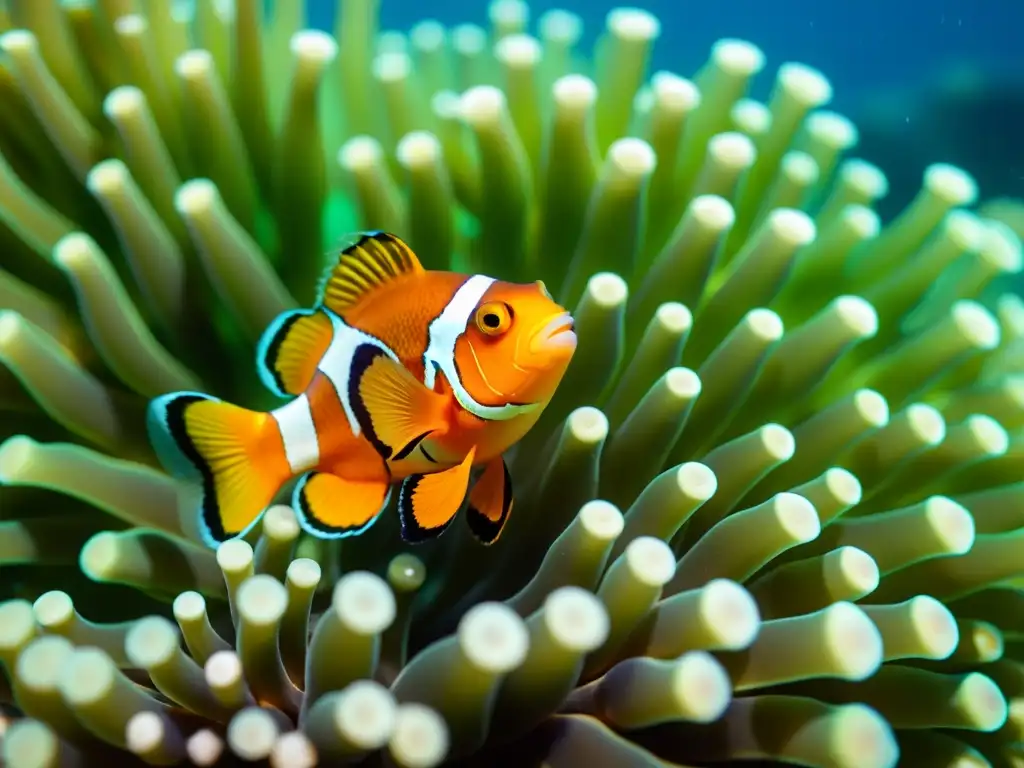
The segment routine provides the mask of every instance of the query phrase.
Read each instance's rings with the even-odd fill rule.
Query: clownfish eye
[[[510,307],[502,302],[488,302],[477,309],[475,321],[478,329],[484,334],[494,336],[499,335],[507,331],[512,321],[512,312]]]

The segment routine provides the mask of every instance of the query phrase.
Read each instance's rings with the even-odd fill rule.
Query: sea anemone
[[[765,56],[748,41],[720,40],[694,80],[647,69],[660,22],[632,7],[610,12],[592,63],[579,55],[580,18],[562,10],[544,14],[533,37],[522,0],[495,0],[488,28],[423,21],[406,33],[378,31],[376,0],[345,0],[334,36],[302,28],[302,2],[279,2],[264,20],[262,0],[196,3],[194,19],[169,0],[8,0],[0,16],[0,285],[2,588],[0,631],[7,766],[261,762],[296,768],[364,759],[410,768],[440,765],[605,767],[762,761],[837,768],[1020,765],[1024,727],[1024,556],[1024,302],[990,287],[1021,268],[1021,244],[1009,228],[973,211],[977,185],[963,169],[931,165],[916,198],[887,225],[871,209],[887,192],[882,170],[846,154],[858,141],[851,121],[829,110],[830,82],[809,66],[782,63],[767,104],[746,96]],[[461,524],[430,545],[402,546],[394,514],[340,545],[303,536],[290,507],[272,506],[252,535],[209,551],[196,538],[195,491],[159,471],[143,430],[145,401],[167,391],[198,388],[255,408],[268,405],[251,362],[257,337],[280,311],[311,303],[324,265],[349,231],[381,228],[406,237],[429,269],[454,267],[514,279],[542,279],[575,313],[580,348],[542,422],[509,455],[518,495],[506,533],[493,547],[477,546]]]

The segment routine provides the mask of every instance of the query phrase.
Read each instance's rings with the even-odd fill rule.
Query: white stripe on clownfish
[[[493,278],[479,275],[470,278],[458,289],[442,311],[430,324],[428,330],[428,346],[424,354],[424,385],[433,390],[438,369],[445,375],[459,404],[467,411],[482,419],[498,421],[511,419],[536,407],[532,404],[522,405],[487,406],[476,401],[462,383],[454,358],[457,341],[465,332],[475,310],[487,290],[495,282]],[[333,330],[332,340],[316,368],[330,380],[353,434],[359,436],[362,429],[351,400],[350,384],[355,352],[362,345],[367,344],[379,349],[396,362],[401,362],[395,352],[381,340],[348,324],[337,314],[325,308],[321,308],[330,319]],[[297,474],[315,466],[320,457],[318,439],[307,396],[303,394],[271,413],[280,427],[289,466]]]
[[[369,345],[379,349],[387,356],[400,364],[398,356],[384,343],[375,337],[348,324],[334,312],[324,309],[331,320],[334,334],[331,342],[318,365],[318,370],[327,376],[334,388],[337,397],[346,415],[352,434],[357,436],[361,434],[362,430],[351,401],[350,386],[353,362],[356,351],[360,346]]]
[[[318,465],[320,457],[319,439],[307,394],[303,393],[285,405],[269,412],[278,424],[284,446],[286,458],[293,473],[298,474]]]
[[[458,340],[464,333],[479,303],[496,279],[481,275],[475,275],[462,284],[442,311],[428,326],[428,345],[423,355],[424,367],[424,383],[430,390],[434,388],[437,370],[441,371],[447,379],[460,406],[470,413],[484,420],[498,421],[509,420],[536,408],[538,404],[508,404],[500,406],[490,406],[479,403],[468,391],[461,380],[455,360],[455,351]]]

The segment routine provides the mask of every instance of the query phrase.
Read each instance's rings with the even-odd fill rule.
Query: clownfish
[[[283,312],[265,331],[257,346],[257,367],[263,384],[288,403],[268,412],[252,411],[199,392],[176,392],[152,400],[146,416],[150,439],[162,464],[173,475],[201,483],[200,532],[210,547],[249,531],[286,484],[298,477],[291,501],[303,530],[322,538],[338,538],[361,534],[372,525],[390,501],[392,486],[400,482],[398,509],[403,540],[414,544],[436,537],[450,525],[466,497],[474,466],[484,466],[469,494],[466,518],[473,535],[486,545],[497,541],[513,507],[511,478],[501,455],[530,430],[553,395],[571,360],[577,343],[572,316],[552,300],[543,283],[514,284],[483,276],[425,270],[407,244],[394,235],[370,231],[341,253],[327,274],[315,307]]]

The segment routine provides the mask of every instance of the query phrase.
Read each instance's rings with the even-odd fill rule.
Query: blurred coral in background
[[[660,22],[640,9],[611,12],[592,61],[579,52],[580,18],[557,10],[532,21],[520,0],[496,0],[488,28],[423,21],[404,34],[378,32],[376,0],[344,0],[334,35],[303,29],[303,4],[280,2],[265,20],[262,0],[204,3],[187,19],[172,0],[8,0],[0,17],[0,406],[3,410],[0,486],[0,657],[6,678],[3,756],[10,767],[255,762],[298,768],[367,758],[410,768],[445,764],[576,767],[718,764],[740,759],[845,768],[1018,765],[1024,758],[1024,595],[1015,583],[1024,573],[1024,301],[993,287],[1023,266],[1013,202],[976,207],[977,184],[965,169],[933,163],[912,203],[885,224],[872,209],[888,192],[884,171],[853,156],[859,133],[847,118],[827,110],[832,86],[817,70],[783,62],[767,105],[746,96],[765,58],[751,42],[720,40],[693,80],[647,69]],[[350,231],[373,228],[406,237],[428,268],[480,271],[507,279],[542,280],[574,310],[580,345],[566,380],[540,423],[510,455],[520,500],[500,542],[483,549],[458,522],[438,543],[406,549],[390,513],[365,534],[337,545],[301,536],[292,510],[274,505],[252,537],[209,551],[196,542],[195,493],[157,470],[140,415],[153,395],[194,388],[254,407],[267,404],[252,363],[258,334],[283,310],[311,303],[322,267]]]

